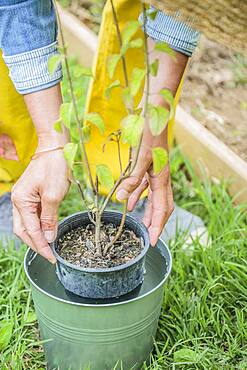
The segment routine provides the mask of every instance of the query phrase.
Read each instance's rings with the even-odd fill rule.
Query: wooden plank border
[[[236,202],[247,202],[247,163],[230,149],[213,134],[183,109],[179,105],[176,114],[175,137],[177,142],[181,148],[182,152],[189,158],[197,174],[201,175],[200,167],[200,163],[203,164],[205,171],[212,177],[219,180],[222,178],[229,180],[229,190],[232,195],[236,197]]]

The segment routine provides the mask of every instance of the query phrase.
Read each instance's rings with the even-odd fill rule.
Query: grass
[[[178,204],[202,217],[207,226],[211,242],[206,249],[196,239],[193,244],[193,251],[187,251],[183,249],[184,242],[182,236],[178,236],[170,245],[172,251],[174,264],[171,276],[166,286],[162,311],[154,350],[152,356],[152,365],[143,369],[156,370],[160,369],[189,370],[199,369],[212,370],[247,370],[247,286],[246,282],[247,264],[246,206],[233,206],[233,200],[227,192],[227,183],[214,184],[205,177],[204,181],[200,181],[185,158],[175,149],[172,156],[171,167],[175,199]],[[36,318],[28,284],[23,269],[24,245],[18,252],[11,246],[6,250],[0,247],[0,370],[38,370],[45,369],[45,360],[39,339]],[[63,217],[80,209],[81,203],[76,190],[73,186],[60,208],[60,216]],[[80,86],[86,91],[87,81]],[[66,81],[63,89],[66,90]]]
[[[180,205],[189,210],[193,210],[206,221],[211,239],[211,245],[205,249],[198,241],[194,241],[194,250],[192,254],[183,249],[183,238],[178,236],[171,244],[174,263],[172,274],[166,286],[156,345],[153,353],[151,369],[203,369],[242,370],[247,369],[247,344],[246,299],[247,295],[246,280],[246,215],[243,206],[234,206],[224,184],[213,184],[206,180],[201,183],[181,155],[177,151],[172,161],[172,168],[175,196]],[[40,369],[45,369],[44,357],[38,337],[37,326],[29,288],[23,270],[22,262],[25,248],[17,252],[10,246],[9,250],[0,249],[0,347],[1,351],[0,362],[0,369]],[[63,216],[79,209],[81,204],[73,187],[61,208]],[[3,335],[5,327],[5,338]]]

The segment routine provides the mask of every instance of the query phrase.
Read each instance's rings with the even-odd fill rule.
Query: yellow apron
[[[23,97],[17,93],[8,75],[8,70],[3,61],[1,54],[0,55],[0,135],[5,134],[11,138],[15,145],[19,161],[3,159],[0,155],[0,195],[7,191],[10,191],[12,185],[20,176],[25,169],[29,162],[32,154],[34,152],[37,145],[37,140],[35,130],[24,103]]]
[[[107,164],[112,170],[115,178],[119,177],[119,165],[117,160],[116,149],[113,142],[107,145],[104,154],[102,151],[102,146],[108,134],[113,131],[118,129],[120,121],[126,114],[126,112],[121,99],[120,88],[113,90],[110,100],[105,99],[105,89],[110,83],[107,72],[107,60],[109,55],[119,52],[119,46],[114,25],[111,10],[110,3],[108,0],[103,13],[103,18],[99,36],[99,45],[94,64],[95,79],[91,84],[89,90],[86,110],[90,112],[97,112],[101,114],[106,124],[107,129],[103,138],[100,134],[97,129],[93,129],[91,142],[87,144],[87,150],[93,174],[95,173],[96,163],[102,163]],[[16,147],[19,161],[7,160],[0,157],[0,195],[10,190],[13,183],[17,180],[24,170],[28,163],[37,145],[37,140],[34,128],[25,106],[23,97],[16,92],[8,75],[8,71],[0,55],[0,134],[6,134],[11,137]],[[121,30],[127,21],[137,19],[141,11],[140,5],[139,1],[127,0],[119,0],[116,2],[116,9]],[[143,52],[139,49],[131,49],[127,53],[128,74],[132,71],[133,67],[144,67]],[[120,62],[114,76],[115,80],[123,81],[123,74]],[[124,164],[128,157],[128,147],[122,144],[121,149]],[[174,122],[173,118],[169,124],[169,142],[172,143],[172,127]],[[180,84],[176,98],[177,103],[182,84]],[[141,93],[136,97],[136,103],[141,99]],[[136,37],[142,37],[142,32],[140,31]]]
[[[119,52],[119,44],[113,19],[111,4],[108,0],[104,9],[99,37],[99,44],[94,65],[94,74],[95,78],[92,82],[89,89],[86,111],[99,113],[102,117],[106,126],[106,131],[103,137],[96,128],[92,128],[92,139],[87,145],[89,155],[89,159],[93,175],[95,175],[96,164],[100,163],[107,164],[111,169],[115,178],[119,177],[119,167],[116,149],[116,143],[110,141],[105,148],[104,153],[102,153],[102,147],[108,135],[115,130],[119,128],[121,119],[127,115],[121,96],[121,88],[115,88],[112,92],[109,100],[104,96],[104,92],[107,86],[112,82],[118,79],[124,87],[124,78],[122,65],[121,61],[119,62],[112,80],[109,79],[107,68],[107,62],[108,56]],[[115,4],[120,30],[122,30],[128,20],[137,20],[141,11],[141,2],[130,0],[117,0]],[[144,56],[142,48],[129,49],[126,54],[127,68],[129,78],[134,67],[144,68]],[[127,164],[128,156],[128,149],[127,145],[121,145],[121,152],[124,164]],[[174,117],[169,123],[168,129],[169,145],[171,145],[173,140],[172,129],[174,122]],[[179,98],[182,82],[181,82],[175,98],[175,106]],[[141,90],[136,98],[135,103],[139,103],[143,92]],[[135,38],[143,38],[143,33],[140,29],[135,36]],[[103,189],[104,194],[107,191]]]

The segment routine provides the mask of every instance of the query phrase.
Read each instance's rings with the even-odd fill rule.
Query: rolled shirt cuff
[[[189,19],[187,24],[177,19],[177,12],[174,16],[166,15],[163,11],[158,11],[154,20],[147,17],[145,28],[147,35],[156,41],[164,42],[168,44],[171,48],[184,54],[190,57],[195,49],[197,45],[200,36],[200,32],[190,26],[191,21]],[[143,14],[140,14],[139,20],[143,23]]]
[[[44,47],[23,53],[10,56],[3,55],[3,58],[6,64],[9,69],[9,74],[16,89],[20,94],[25,94],[42,90],[52,86],[58,83],[62,80],[62,67],[60,63],[54,73],[51,75],[48,70],[48,61],[51,56],[58,54],[57,41],[56,41],[51,44]]]

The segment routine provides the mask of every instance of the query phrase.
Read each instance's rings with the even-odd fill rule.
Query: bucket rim
[[[131,215],[127,214],[126,217],[134,223],[138,224],[140,226],[142,234],[141,238],[143,239],[143,243],[144,245],[141,251],[135,258],[131,260],[126,263],[112,267],[104,268],[96,268],[84,267],[78,266],[69,262],[62,258],[56,250],[56,241],[52,242],[50,245],[55,256],[58,261],[62,264],[76,270],[83,272],[95,273],[99,274],[115,272],[115,271],[124,270],[135,264],[143,258],[146,254],[150,246],[148,231],[145,225],[141,221],[137,220]],[[87,211],[80,211],[66,217],[58,223],[58,228],[74,217],[87,214]],[[122,213],[116,210],[107,210],[103,212],[103,215],[111,214],[112,215],[121,215]]]
[[[41,293],[56,301],[59,301],[65,304],[76,306],[100,308],[101,307],[109,307],[122,305],[131,303],[145,298],[153,293],[157,290],[163,285],[170,275],[172,267],[172,256],[170,251],[168,247],[165,242],[161,238],[159,240],[165,248],[168,256],[168,264],[166,273],[164,277],[159,284],[149,291],[142,295],[125,301],[111,303],[93,304],[77,302],[69,301],[55,296],[47,292],[36,284],[31,277],[28,271],[28,256],[31,250],[32,254],[33,252],[33,257],[31,261],[36,257],[37,253],[30,248],[27,251],[24,258],[24,270],[27,277],[31,285],[37,289]]]

